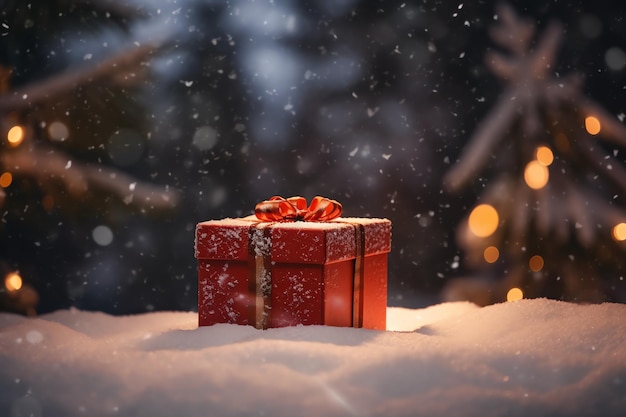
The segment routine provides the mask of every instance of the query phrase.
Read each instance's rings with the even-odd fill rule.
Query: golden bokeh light
[[[601,129],[601,125],[599,119],[593,116],[589,116],[585,118],[585,128],[589,134],[593,135],[597,135],[600,131]]]
[[[488,246],[490,247],[485,248],[483,252],[483,256],[485,261],[488,263],[495,263],[499,258],[499,251],[497,247],[493,246]]]
[[[10,146],[16,147],[20,145],[24,138],[24,130],[21,126],[17,125],[15,126],[14,126],[8,131],[7,136],[7,140]]]
[[[519,300],[523,299],[523,292],[520,288],[514,287],[507,292],[507,301],[511,302],[514,301],[519,301]]]
[[[530,258],[529,263],[529,268],[534,272],[538,272],[542,270],[544,265],[544,260],[542,256],[539,255],[535,255]]]
[[[526,165],[524,172],[524,178],[527,185],[531,188],[537,190],[543,188],[547,183],[549,179],[549,172],[547,167],[537,160],[533,160]]]
[[[488,204],[480,204],[473,209],[469,217],[468,223],[470,231],[475,235],[479,237],[487,237],[493,234],[497,229],[499,222],[499,217],[495,208]]]
[[[536,153],[536,158],[538,162],[547,167],[547,166],[551,165],[554,160],[554,156],[552,151],[549,147],[545,146],[539,146],[536,150],[535,155]]]
[[[622,222],[614,226],[612,230],[612,235],[614,240],[618,241],[622,241],[626,240],[626,223]]]
[[[8,188],[11,184],[13,180],[12,174],[9,172],[5,172],[0,175],[0,187],[4,188]]]
[[[10,292],[17,291],[22,288],[22,280],[21,276],[17,273],[13,272],[8,274],[5,278],[5,285],[6,289]]]

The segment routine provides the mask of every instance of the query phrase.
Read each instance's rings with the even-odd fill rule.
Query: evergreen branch
[[[143,16],[145,15],[138,6],[134,7],[129,5],[128,3],[117,0],[75,0],[74,3],[80,3],[87,6],[113,14],[120,16],[126,19],[130,19]]]
[[[597,148],[597,144],[584,140],[577,140],[573,142],[580,152],[580,155],[585,159],[592,169],[595,172],[599,174],[619,189],[622,193],[626,194],[626,168],[617,161],[613,160],[611,164],[611,157]]]
[[[28,108],[38,103],[63,95],[83,85],[105,78],[113,76],[115,72],[125,68],[138,65],[158,48],[159,44],[152,43],[144,45],[132,47],[118,53],[94,65],[63,72],[40,81],[33,82],[23,88],[0,96],[0,111],[14,111]]]
[[[476,131],[470,139],[468,144],[458,161],[444,177],[444,185],[451,191],[455,191],[461,188],[479,171],[489,158],[495,145],[505,137],[508,129],[516,117],[519,104],[516,99],[517,93],[516,88],[502,95],[495,107],[490,111],[484,122],[479,125]]]
[[[563,34],[563,30],[560,24],[552,22],[543,33],[540,39],[537,47],[533,53],[533,59],[529,61],[530,65],[529,71],[530,71],[534,78],[542,80],[546,78],[546,71],[554,67],[558,47],[561,42]]]
[[[0,164],[7,169],[19,174],[27,175],[37,179],[42,184],[60,180],[71,195],[77,197],[87,191],[91,185],[107,190],[119,196],[128,204],[133,202],[139,205],[148,206],[156,208],[170,208],[177,205],[180,196],[176,191],[166,188],[139,181],[117,170],[98,165],[73,162],[71,157],[57,150],[40,146],[29,147],[23,146],[11,151],[0,153]]]
[[[485,64],[490,71],[505,81],[510,81],[516,79],[518,76],[518,64],[517,60],[499,53],[490,51],[485,54]]]
[[[500,19],[500,24],[491,28],[490,34],[494,42],[510,50],[519,56],[523,56],[528,49],[535,31],[535,25],[527,19],[519,18],[514,11],[512,7],[507,4],[502,4],[497,9],[497,14]]]
[[[623,147],[626,147],[626,128],[623,123],[619,121],[616,117],[610,114],[600,106],[594,102],[581,96],[580,96],[575,99],[579,104],[583,114],[583,118],[591,115],[596,117],[599,121],[601,125],[601,129],[600,136],[604,139]]]

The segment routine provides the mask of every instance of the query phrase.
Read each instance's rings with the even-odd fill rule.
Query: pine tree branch
[[[512,7],[507,4],[502,4],[497,7],[497,14],[500,20],[500,24],[491,28],[490,34],[494,42],[512,51],[519,56],[524,55],[528,49],[535,30],[535,26],[530,20],[521,18],[517,16]]]
[[[74,3],[79,3],[103,11],[120,16],[126,19],[131,19],[144,16],[145,15],[138,6],[130,6],[127,2],[123,2],[118,0],[75,0]]]
[[[547,78],[546,75],[547,71],[553,69],[556,58],[558,47],[562,41],[563,30],[560,24],[552,22],[543,33],[535,50],[532,54],[533,58],[529,60],[530,66],[528,69],[535,79],[543,80]]]
[[[616,117],[610,114],[600,106],[594,102],[579,95],[576,100],[580,105],[581,112],[583,113],[583,118],[586,116],[594,116],[599,120],[601,127],[600,136],[605,139],[619,146],[626,147],[626,128],[623,123],[619,121]]]
[[[500,78],[506,81],[510,81],[516,79],[519,71],[517,59],[502,55],[501,53],[493,52],[487,52],[485,58],[485,64],[489,70]]]
[[[446,188],[450,191],[456,191],[462,188],[477,173],[490,157],[494,146],[505,137],[510,126],[516,117],[519,109],[519,104],[516,98],[518,91],[514,89],[506,92],[501,96],[496,105],[488,114],[484,122],[479,125],[476,131],[469,140],[469,143],[461,155],[458,161],[445,176],[443,181]]]
[[[527,137],[534,137],[541,127],[538,104],[543,96],[547,84],[546,72],[553,67],[557,48],[561,41],[563,31],[560,25],[554,23],[550,25],[539,41],[537,49],[531,53],[527,52],[529,41],[534,31],[534,25],[516,17],[510,6],[501,6],[502,22],[492,34],[493,40],[507,47],[515,52],[515,58],[509,58],[498,55],[489,55],[487,61],[491,69],[511,83],[510,87],[501,97],[476,130],[458,161],[444,177],[444,184],[451,192],[461,188],[479,171],[489,158],[494,146],[503,138],[518,116],[522,118],[522,126]]]
[[[35,81],[22,88],[0,96],[0,111],[12,111],[25,109],[46,100],[52,99],[61,95],[66,95],[68,91],[72,91],[81,86],[105,78],[114,76],[116,72],[141,64],[145,60],[159,47],[160,43],[152,43],[143,45],[130,47],[108,58],[97,64],[63,72],[40,81]]]
[[[180,199],[176,191],[137,180],[117,170],[99,165],[74,162],[71,157],[60,151],[41,146],[33,147],[22,146],[17,149],[0,153],[0,164],[6,169],[11,171],[15,174],[27,175],[37,179],[41,185],[55,181],[61,181],[70,194],[77,198],[89,189],[92,185],[116,194],[127,204],[134,203],[139,205],[157,208],[168,208],[175,207]]]
[[[626,195],[626,168],[617,161],[613,159],[597,148],[598,146],[596,143],[585,140],[587,138],[582,138],[582,140],[577,140],[573,141],[574,146],[579,150],[581,157],[585,159],[592,169],[594,171],[599,174],[620,190],[620,192]]]

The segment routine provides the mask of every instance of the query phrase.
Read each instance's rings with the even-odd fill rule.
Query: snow
[[[626,416],[626,304],[579,305],[537,298],[479,308],[471,303],[445,303],[422,309],[388,308],[388,332],[320,326],[303,326],[264,330],[226,324],[197,328],[197,312],[160,312],[120,317],[94,312],[64,310],[34,318],[0,313],[0,415],[13,417],[30,416],[353,416],[573,416]]]

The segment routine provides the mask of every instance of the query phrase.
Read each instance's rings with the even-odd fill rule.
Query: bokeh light
[[[612,232],[613,239],[617,241],[622,241],[626,240],[626,223],[621,223],[617,224],[613,227]]]
[[[585,37],[589,39],[593,39],[598,37],[602,34],[603,28],[603,24],[601,19],[596,16],[592,14],[583,14],[580,19],[579,23],[579,27],[581,32]]]
[[[544,260],[542,256],[539,255],[535,255],[530,258],[529,263],[529,268],[534,272],[538,272],[542,270],[544,265]]]
[[[93,229],[92,234],[93,239],[98,245],[103,246],[107,246],[112,243],[113,239],[113,233],[111,229],[107,226],[103,225],[99,225]]]
[[[601,128],[601,125],[599,119],[593,116],[588,116],[585,120],[585,127],[588,133],[592,135],[596,135],[600,132]]]
[[[475,235],[479,237],[487,237],[493,234],[497,229],[499,222],[499,217],[495,208],[488,204],[480,204],[474,208],[470,214],[468,223],[470,231]]]
[[[537,190],[543,188],[547,184],[549,177],[549,172],[547,167],[543,164],[537,160],[533,160],[528,163],[525,168],[524,173],[524,178],[527,185],[531,188]]]
[[[7,140],[10,146],[15,147],[19,146],[22,142],[24,138],[24,130],[21,126],[17,125],[15,126],[14,126],[8,131],[7,136]]]
[[[59,121],[55,121],[50,124],[48,128],[48,133],[50,138],[55,141],[64,141],[68,138],[70,133],[68,127],[64,123]]]
[[[0,175],[0,187],[5,188],[9,187],[13,181],[13,177],[11,173],[9,172],[5,172]]]
[[[520,288],[514,287],[507,292],[507,301],[511,302],[514,301],[519,301],[519,300],[523,299],[523,292]]]
[[[611,70],[616,71],[622,71],[626,66],[626,54],[622,48],[616,47],[610,47],[605,53],[604,57],[606,64]]]
[[[499,251],[497,247],[493,246],[488,246],[490,247],[485,248],[483,252],[483,256],[486,262],[489,263],[495,263],[499,258]]]
[[[536,150],[536,158],[538,162],[547,167],[547,166],[551,165],[554,159],[554,156],[552,151],[549,147],[545,146],[539,146]]]
[[[195,147],[202,151],[210,150],[212,148],[217,144],[218,140],[218,132],[213,128],[209,126],[202,126],[196,130],[193,136],[192,143]]]
[[[5,286],[7,290],[7,291],[11,292],[20,290],[23,284],[22,278],[19,274],[15,272],[10,272],[5,278]]]

